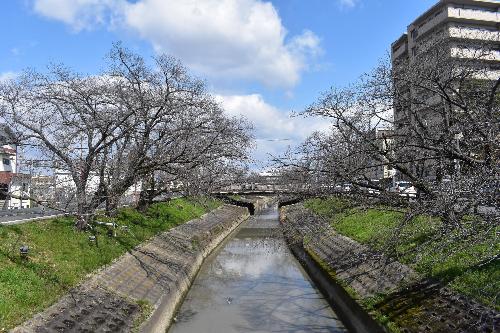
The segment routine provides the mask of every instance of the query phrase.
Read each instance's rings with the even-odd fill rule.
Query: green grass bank
[[[180,198],[164,203],[153,204],[144,214],[128,207],[121,209],[116,217],[112,219],[102,217],[98,220],[118,223],[115,237],[109,237],[107,227],[101,226],[95,228],[96,242],[89,241],[90,232],[78,232],[73,228],[74,218],[61,218],[10,226],[0,226],[0,332],[8,330],[23,322],[52,304],[59,298],[85,279],[87,275],[108,264],[129,250],[159,233],[198,217],[220,205],[219,201],[209,199],[197,200]],[[19,249],[23,244],[29,246],[29,254],[27,259],[20,258]]]
[[[469,237],[452,233],[445,237],[439,232],[443,226],[439,218],[428,216],[418,216],[402,228],[400,222],[405,218],[405,212],[396,210],[386,207],[363,208],[345,199],[333,197],[324,199],[311,199],[306,202],[305,206],[320,216],[327,219],[334,229],[342,235],[349,237],[378,251],[388,250],[390,244],[397,237],[397,244],[389,254],[399,261],[408,265],[423,276],[439,279],[451,289],[468,296],[490,307],[500,310],[500,298],[498,292],[500,288],[500,264],[498,260],[484,263],[494,253],[500,253],[500,242],[498,242],[499,227],[487,230],[483,237],[484,241],[471,243]],[[472,218],[464,222],[464,230],[467,230],[467,224],[476,222]]]

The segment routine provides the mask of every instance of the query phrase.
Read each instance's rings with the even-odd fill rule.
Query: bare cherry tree
[[[111,54],[112,66],[109,75],[123,82],[126,87],[125,93],[121,97],[126,108],[134,110],[139,117],[136,130],[122,140],[116,142],[116,154],[100,166],[108,172],[106,185],[103,189],[108,200],[113,198],[117,199],[135,182],[142,181],[142,189],[139,201],[141,206],[151,202],[152,198],[170,191],[175,180],[177,191],[185,191],[189,185],[193,188],[188,192],[209,193],[209,189],[201,184],[215,185],[207,180],[214,179],[214,173],[220,174],[227,166],[242,163],[247,159],[248,149],[251,145],[250,124],[240,118],[229,118],[221,107],[207,91],[204,82],[189,76],[185,67],[175,58],[164,56],[155,57],[153,67],[146,66],[143,59],[118,45]],[[107,208],[116,208],[116,200]],[[118,145],[126,146],[122,150]]]
[[[411,223],[414,215],[425,214],[439,217],[443,223],[440,232],[441,237],[470,240],[469,245],[490,240],[486,258],[497,258],[492,235],[499,222],[499,190],[500,168],[499,164],[500,140],[500,77],[495,52],[491,44],[474,41],[459,48],[448,39],[438,39],[428,45],[412,60],[404,59],[399,62],[382,61],[374,70],[364,76],[354,85],[341,89],[333,88],[326,92],[303,113],[309,116],[319,116],[331,119],[332,132],[315,134],[293,153],[278,160],[288,173],[292,169],[296,177],[308,181],[307,194],[334,191],[337,185],[342,192],[342,183],[349,183],[352,187],[351,194],[357,192],[368,198],[369,188],[381,193],[377,198],[387,203],[401,202],[401,197],[388,191],[388,185],[371,176],[373,168],[382,167],[395,171],[385,180],[403,180],[411,182],[418,190],[416,198],[409,204],[410,210],[398,230]],[[402,235],[397,234],[389,251],[394,251]],[[470,223],[471,216],[475,216],[474,223]]]
[[[121,86],[120,82],[106,76],[83,77],[62,66],[51,66],[47,75],[33,71],[27,71],[18,79],[3,85],[1,89],[2,107],[2,118],[13,130],[21,135],[21,142],[31,146],[43,159],[54,159],[54,166],[68,173],[73,183],[77,217],[76,227],[83,228],[88,222],[88,213],[93,211],[92,198],[88,192],[89,181],[101,155],[118,140],[122,139],[134,127],[134,111],[125,109],[116,103],[114,96]]]
[[[124,194],[133,186],[147,179],[154,179],[157,173],[167,174],[176,179],[183,179],[182,184],[198,184],[191,179],[185,180],[188,175],[198,178],[213,174],[206,171],[215,166],[230,165],[246,159],[251,139],[249,124],[241,119],[228,117],[207,91],[204,82],[190,76],[184,66],[176,59],[163,55],[154,58],[151,66],[144,59],[117,44],[112,49],[109,55],[107,69],[98,76],[85,76],[77,74],[62,66],[52,66],[47,74],[28,70],[19,78],[4,84],[0,87],[1,115],[4,121],[17,133],[21,134],[20,142],[30,147],[38,158],[53,161],[53,167],[60,174],[64,174],[66,198],[69,203],[68,211],[76,211],[77,218],[76,227],[81,230],[91,221],[97,209],[105,204],[108,213],[113,212]]]

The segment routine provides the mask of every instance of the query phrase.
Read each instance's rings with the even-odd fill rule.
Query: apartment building
[[[450,55],[456,57],[463,57],[472,56],[473,50],[470,42],[488,42],[493,46],[490,54],[485,60],[490,61],[492,74],[496,73],[497,77],[500,73],[500,1],[496,0],[441,0],[409,25],[406,32],[392,44],[391,50],[393,64],[398,65],[413,61],[420,52],[424,52],[428,47],[432,47],[432,41],[441,38],[446,38],[453,41],[450,45]]]
[[[408,73],[415,69],[425,71],[426,66],[435,70],[434,75],[444,78],[450,77],[455,73],[443,67],[443,71],[436,70],[432,61],[432,55],[439,53],[452,61],[456,69],[460,68],[475,68],[472,78],[484,81],[497,80],[500,76],[500,0],[441,0],[406,27],[408,31],[398,38],[391,46],[392,65],[394,74],[394,84],[396,91],[394,102],[394,115],[395,129],[400,134],[404,134],[406,126],[420,122],[429,129],[438,132],[442,130],[441,126],[442,120],[439,110],[445,109],[445,102],[439,94],[433,92],[433,87],[426,87],[418,82],[412,82]],[[417,156],[422,160],[429,159],[420,165],[413,165],[412,168],[420,167],[425,176],[434,177],[435,162],[430,161],[434,158],[427,152],[422,152],[422,156]],[[460,132],[456,138],[459,140]]]
[[[461,59],[465,62],[471,59],[480,59],[486,71],[482,72],[480,79],[496,80],[500,75],[500,0],[440,0],[437,4],[425,12],[407,27],[407,32],[395,41],[391,46],[392,65],[396,72],[403,70],[409,65],[418,60],[418,55],[423,53],[435,46],[437,41],[446,41],[450,58]],[[405,82],[395,82],[402,97],[406,94],[416,94],[417,92],[405,88]],[[398,105],[394,111],[396,124],[401,117],[400,112],[406,105]],[[489,50],[485,54],[485,45]],[[434,103],[440,103],[437,99]]]

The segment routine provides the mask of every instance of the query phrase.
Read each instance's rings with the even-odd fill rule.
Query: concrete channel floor
[[[276,207],[272,207],[251,218],[231,237],[222,244],[212,255],[207,258],[177,315],[176,321],[170,328],[169,333],[198,332],[202,333],[261,332],[347,332],[328,304],[309,279],[304,271],[288,249],[278,230],[278,213]]]

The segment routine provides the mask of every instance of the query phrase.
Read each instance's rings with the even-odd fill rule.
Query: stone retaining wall
[[[73,290],[66,296],[49,308],[13,331],[18,332],[129,332],[134,330],[144,332],[164,332],[170,324],[176,309],[182,301],[203,261],[216,246],[249,216],[248,209],[240,207],[224,205],[214,211],[161,234],[119,258],[116,262],[92,276],[89,280]],[[133,327],[140,313],[139,303],[152,305],[152,315],[139,327]]]
[[[377,294],[387,295],[374,307],[400,327],[402,332],[408,333],[435,332],[497,332],[500,328],[500,316],[498,312],[450,290],[438,282],[427,279],[420,279],[417,274],[408,267],[396,261],[392,261],[388,258],[351,239],[336,233],[328,223],[304,208],[302,204],[285,206],[281,211],[281,219],[289,239],[296,245],[300,245],[331,272],[339,282],[355,292],[354,297],[361,301]]]

